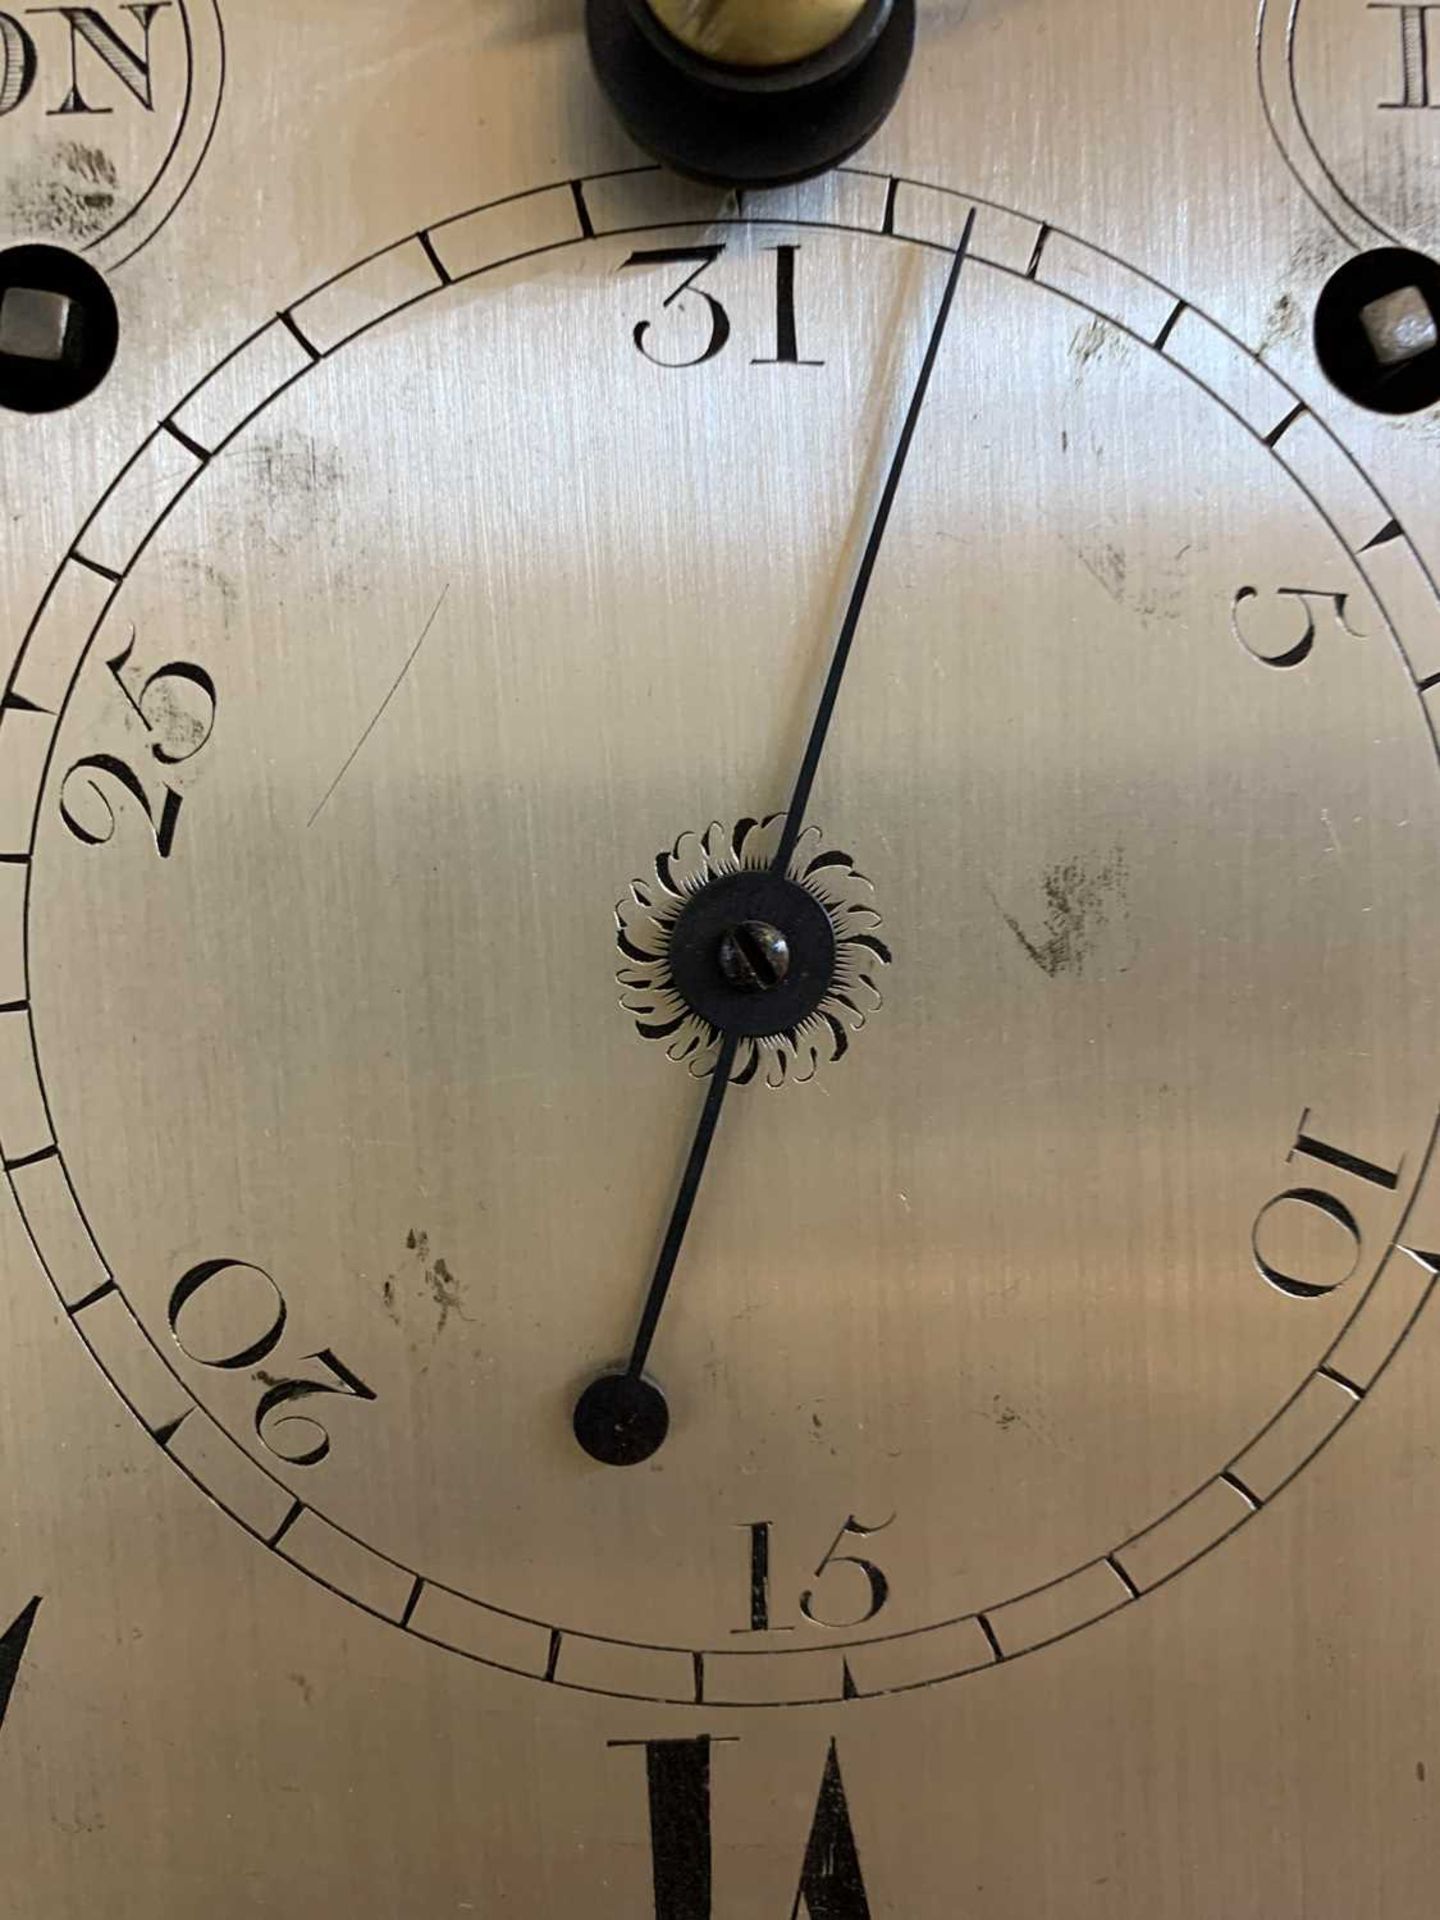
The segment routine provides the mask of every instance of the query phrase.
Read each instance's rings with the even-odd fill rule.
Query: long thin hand
[[[869,533],[789,807],[773,870],[784,874],[788,866],[803,825],[859,625],[946,329],[962,272],[967,259],[976,216],[972,208],[957,247],[917,382]]]
[[[674,1274],[731,1079],[739,1046],[739,1035],[725,1037],[716,1060],[701,1115],[641,1317],[626,1372],[633,1379],[643,1373]]]
[[[631,1355],[623,1374],[604,1377],[587,1389],[576,1409],[575,1430],[587,1452],[617,1465],[648,1459],[664,1439],[669,1419],[663,1396],[642,1377],[672,1282],[731,1081],[740,1038],[732,1033],[723,1041],[645,1303]],[[968,254],[975,216],[972,210],[955,253],[915,387],[870,529],[792,796],[772,871],[785,873],[802,827],[879,557]]]

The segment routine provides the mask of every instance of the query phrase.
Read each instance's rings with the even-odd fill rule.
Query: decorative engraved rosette
[[[671,848],[656,855],[652,877],[634,880],[616,909],[618,946],[629,964],[618,971],[622,1005],[634,1016],[639,1034],[666,1044],[667,1054],[701,1078],[713,1072],[725,1030],[681,992],[672,967],[672,939],[685,913],[705,890],[733,875],[770,871],[779,849],[785,815],[683,833]],[[873,887],[846,852],[826,849],[817,827],[802,831],[784,874],[824,909],[834,936],[834,962],[814,1009],[793,1024],[742,1038],[731,1079],[735,1085],[762,1079],[771,1087],[812,1080],[822,1063],[838,1061],[882,1001],[878,977],[893,955],[877,934],[882,918],[871,903]]]

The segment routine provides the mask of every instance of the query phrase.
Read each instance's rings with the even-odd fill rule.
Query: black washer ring
[[[757,189],[793,183],[827,171],[851,155],[877,131],[895,104],[909,69],[916,32],[915,0],[892,0],[888,10],[875,0],[834,47],[783,68],[756,71],[700,61],[658,25],[640,24],[632,0],[587,0],[587,33],[596,75],[627,131],[648,152],[677,171],[712,185]]]
[[[794,1031],[817,1012],[834,982],[838,943],[831,917],[820,900],[799,882],[767,870],[747,870],[717,878],[698,890],[680,911],[669,938],[668,967],[676,990],[696,1014],[722,1034],[758,1039]],[[777,927],[789,943],[790,963],[785,979],[763,994],[751,993],[728,982],[718,961],[721,942],[732,928],[753,920]]]

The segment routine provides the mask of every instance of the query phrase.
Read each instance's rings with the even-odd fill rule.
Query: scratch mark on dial
[[[356,760],[383,717],[413,665],[438,617],[448,595],[451,583],[447,582],[421,632],[380,706],[307,822],[307,828],[313,826]]]

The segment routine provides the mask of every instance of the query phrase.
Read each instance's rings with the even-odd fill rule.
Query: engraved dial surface
[[[1435,124],[1440,105],[1440,8],[1415,0],[1373,0],[1361,9],[1347,8],[1341,0],[1264,0],[1259,17],[1258,67],[1265,115],[1292,171],[1332,229],[1352,246],[1399,245],[1434,251],[1440,238],[1440,155]]]
[[[1136,1603],[1264,1509],[1360,1405],[1421,1308],[1436,1266],[1405,1228],[1435,1129],[1433,941],[1440,800],[1429,711],[1434,589],[1391,508],[1296,392],[1181,295],[1058,227],[945,187],[861,172],[740,204],[643,170],[556,185],[440,220],[298,297],[172,406],[83,526],[30,626],[6,703],[7,1170],[31,1237],[79,1337],[173,1462],[269,1550],[409,1635],[559,1687],[739,1706],[867,1697],[990,1669]],[[785,805],[880,488],[961,235],[969,247],[808,808],[801,851],[847,961],[823,1017],[732,1087],[649,1370],[670,1402],[666,1444],[637,1468],[597,1466],[571,1432],[576,1393],[625,1353],[715,1054],[661,968],[665,911],[745,860]]]
[[[134,7],[40,6],[0,11],[0,240],[63,243],[110,271],[124,265],[166,226],[185,200],[212,146],[226,88],[226,38],[219,0],[144,0]]]

